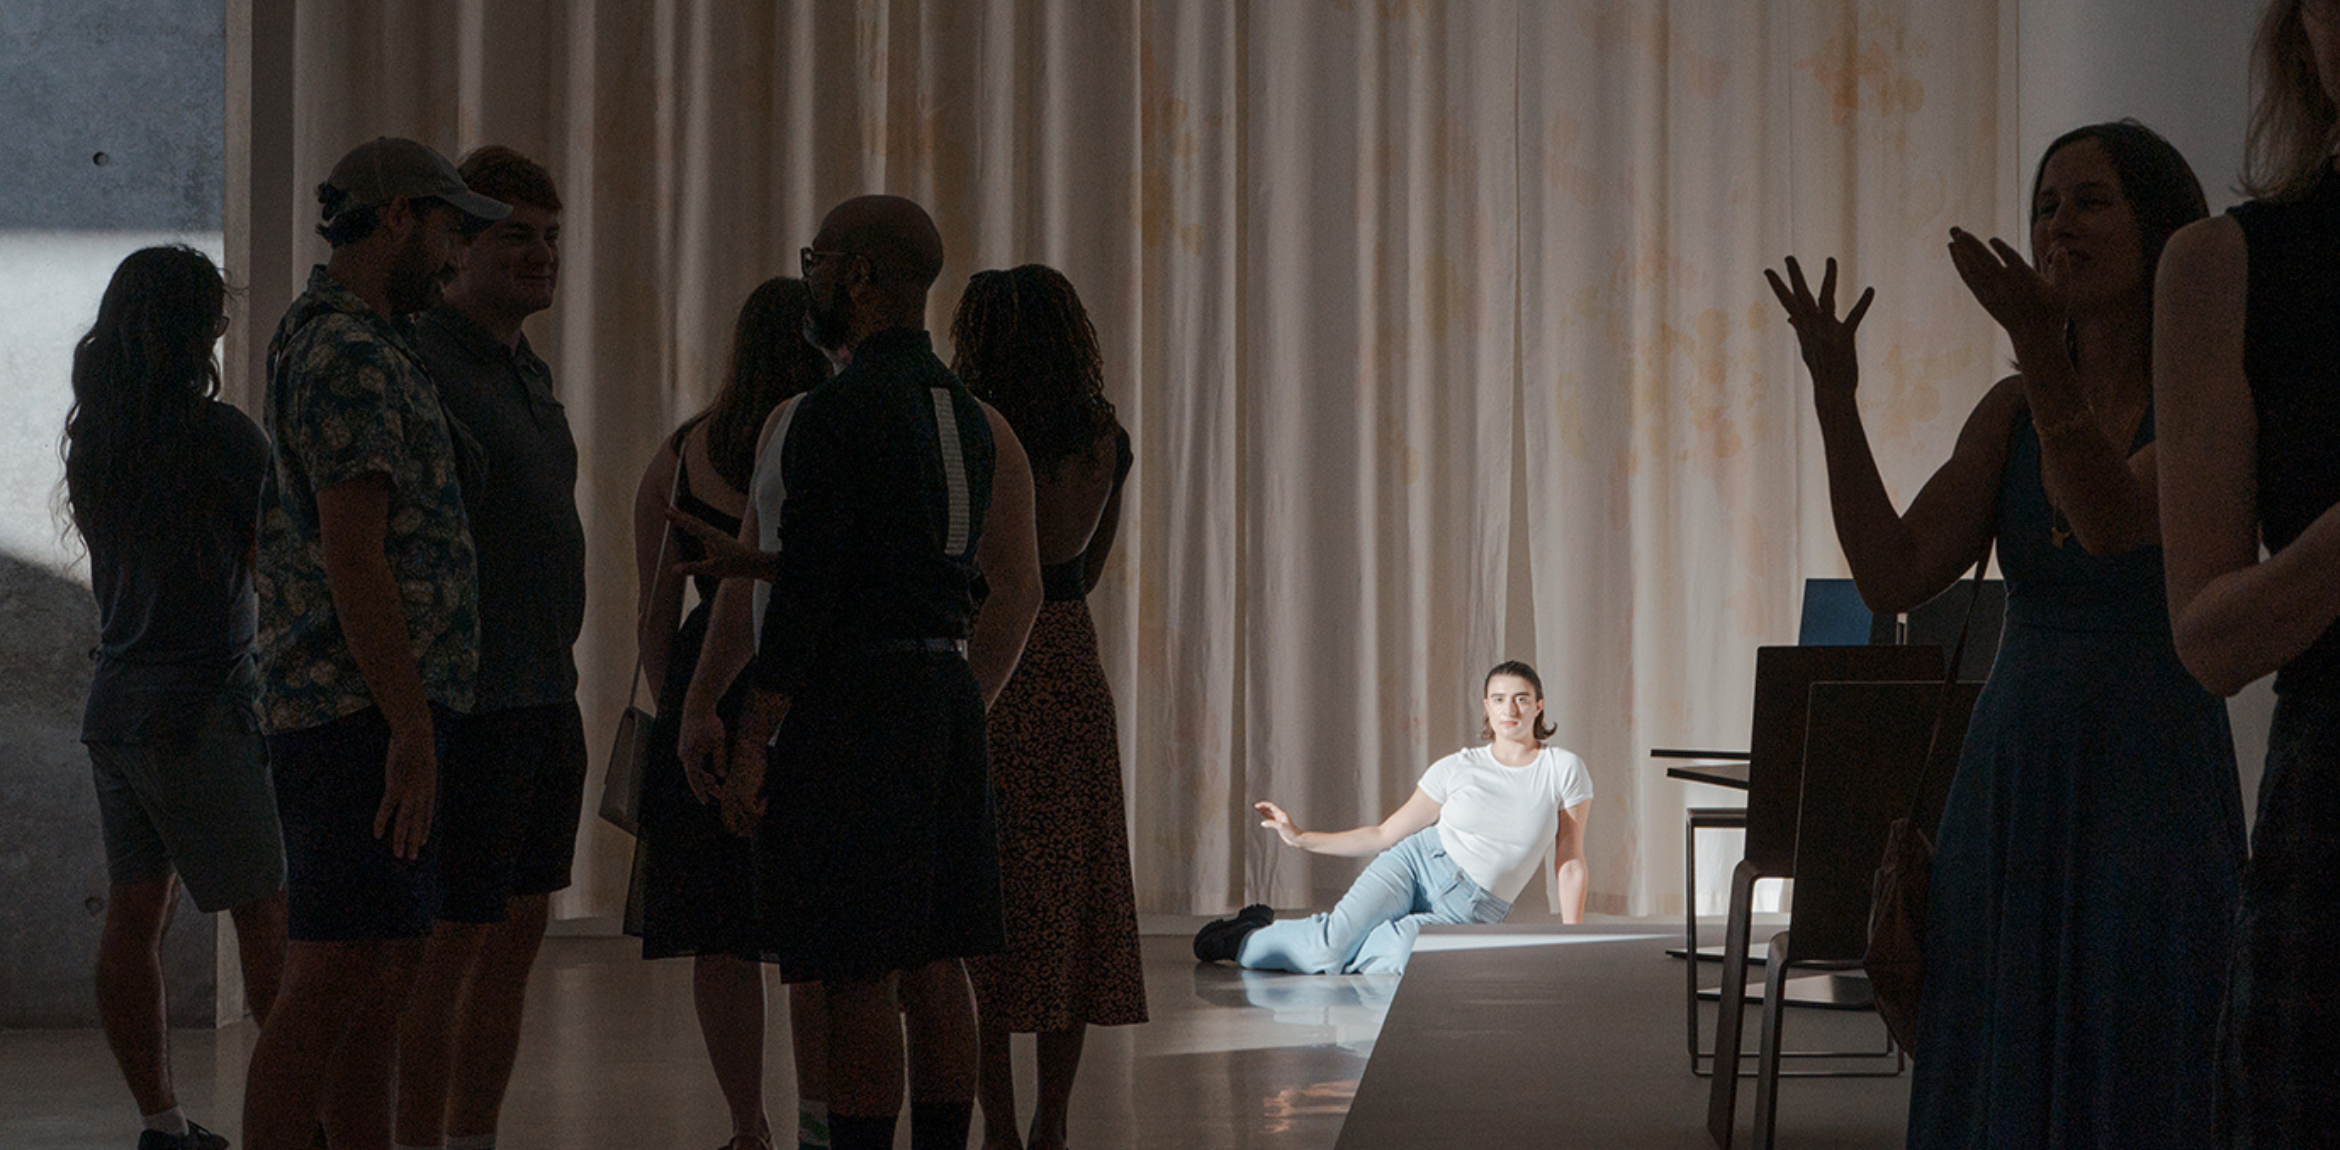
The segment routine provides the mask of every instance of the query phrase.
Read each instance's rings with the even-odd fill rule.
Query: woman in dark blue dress
[[[1905,611],[1942,591],[1994,541],[2009,594],[1998,657],[1973,715],[1939,832],[1925,942],[1927,965],[1908,1132],[1909,1147],[2199,1147],[2209,1138],[2211,1054],[2243,847],[2239,798],[2224,707],[2178,664],[2163,599],[2150,367],[2151,272],[2170,234],[2206,212],[2200,187],[2178,153],[2149,129],[2127,122],[2084,127],[2057,140],[2042,158],[2031,201],[2033,266],[2010,246],[1952,230],[1951,257],[1971,291],[2010,335],[2021,374],[2000,381],[1970,415],[1953,454],[1902,514],[1894,511],[1870,456],[1855,404],[1853,334],[1872,294],[1836,319],[1833,264],[1816,297],[1791,259],[1786,283],[1772,276],[1812,371],[1839,536],[1863,596],[1878,611]]]
[[[2253,70],[2256,92],[2243,185],[2257,198],[2172,238],[2156,320],[2155,390],[2166,424],[2161,490],[2176,645],[2187,667],[2212,689],[2227,695],[2272,672],[2277,699],[2242,899],[2227,1009],[2219,1034],[2217,1144],[2255,1150],[2340,1144],[2340,840],[2340,531],[2340,176],[2331,146],[2340,125],[2340,2],[2275,0],[2262,17]]]

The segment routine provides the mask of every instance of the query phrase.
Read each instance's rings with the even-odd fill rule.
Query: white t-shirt
[[[1559,812],[1594,798],[1592,781],[1580,756],[1547,744],[1530,764],[1514,768],[1498,763],[1487,746],[1467,748],[1437,760],[1418,783],[1421,790],[1442,807],[1437,824],[1442,847],[1462,871],[1492,895],[1507,902],[1514,900],[1541,862],[1549,856],[1557,832]]]

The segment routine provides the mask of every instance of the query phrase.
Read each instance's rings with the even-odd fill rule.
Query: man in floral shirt
[[[397,1020],[438,905],[437,873],[429,852],[440,749],[448,714],[471,707],[477,654],[475,559],[461,498],[458,445],[425,368],[410,343],[407,317],[436,303],[461,230],[508,215],[508,206],[471,192],[443,156],[412,140],[379,138],[348,153],[318,190],[331,254],[283,319],[270,345],[264,421],[274,441],[273,467],[263,499],[258,576],[262,703],[287,851],[288,949],[283,988],[255,1047],[248,1077],[243,1136],[252,1150],[293,1150],[310,1145],[321,1109],[334,1143],[387,1143],[387,1099]]]

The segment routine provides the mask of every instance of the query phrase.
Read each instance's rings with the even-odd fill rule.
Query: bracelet
[[[2068,437],[2095,426],[2095,414],[2090,406],[2082,405],[2071,417],[2050,423],[2042,423],[2034,416],[2033,425],[2038,439],[2043,442]]]

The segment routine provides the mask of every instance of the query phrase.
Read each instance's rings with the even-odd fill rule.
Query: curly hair
[[[514,149],[504,145],[491,144],[474,149],[458,164],[458,173],[470,191],[515,206],[525,204],[556,213],[562,210],[562,202],[550,172]]]
[[[94,325],[75,345],[71,373],[74,400],[61,438],[65,511],[85,544],[148,535],[171,536],[184,526],[206,523],[224,495],[198,438],[205,406],[220,390],[221,372],[212,352],[227,292],[223,274],[204,252],[177,245],[143,248],[121,261],[103,295]]]
[[[954,370],[975,396],[997,407],[1021,441],[1036,476],[1053,478],[1066,460],[1087,451],[1116,425],[1115,409],[1103,392],[1103,363],[1096,332],[1071,283],[1060,272],[1042,265],[1028,264],[1011,269],[981,271],[971,277],[953,320]]]
[[[747,491],[755,464],[755,447],[765,420],[779,404],[818,385],[829,376],[830,362],[802,336],[802,324],[812,302],[811,291],[801,279],[775,277],[756,287],[742,306],[735,322],[729,369],[720,390],[701,418],[707,420],[709,456],[718,474],[735,490]]]

